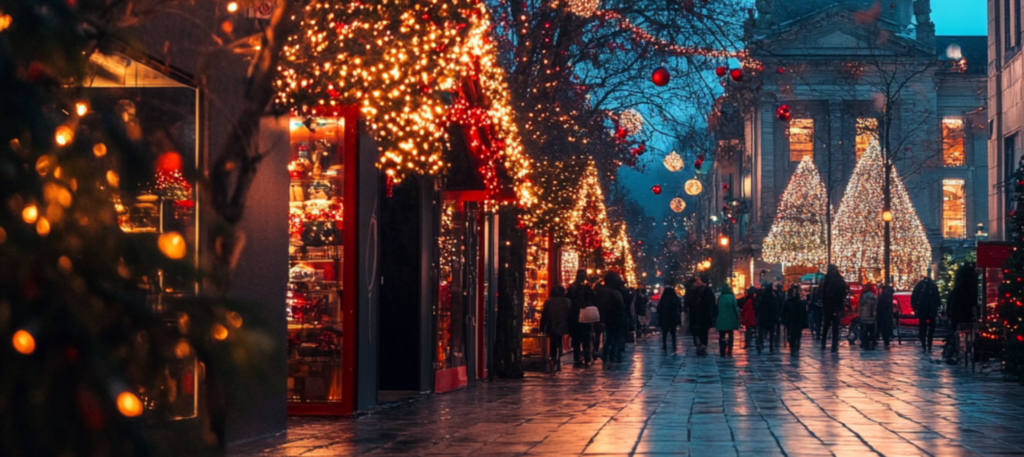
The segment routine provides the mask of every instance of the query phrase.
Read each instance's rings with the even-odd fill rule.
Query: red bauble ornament
[[[734,217],[730,217],[729,219],[730,223],[735,224],[737,223],[737,219]]]
[[[742,79],[742,71],[739,69],[732,69],[730,72],[730,78],[734,81],[739,83]]]
[[[651,81],[657,86],[662,87],[670,83],[671,75],[669,71],[663,67],[659,67],[654,70],[651,77]]]
[[[703,164],[703,160],[699,159],[695,161],[694,166],[696,170],[700,170],[701,169]]]
[[[789,106],[785,104],[782,104],[777,107],[776,113],[777,119],[783,122],[790,122],[792,113]]]
[[[652,193],[656,195],[660,195],[662,192],[662,187],[659,185],[653,185],[651,189]]]
[[[181,171],[183,166],[183,160],[181,155],[176,152],[165,152],[159,156],[156,162],[156,168],[157,172],[170,173],[176,171]]]
[[[621,140],[626,138],[628,134],[626,130],[622,128],[618,128],[616,132],[616,138]]]
[[[726,76],[728,70],[725,66],[720,66],[715,69],[715,71],[716,75],[720,78]]]
[[[697,160],[698,160],[702,162],[705,160],[706,155],[703,153],[699,154],[698,153]]]
[[[779,74],[783,74],[784,73],[784,69],[782,67],[778,67],[777,69],[777,73]]]
[[[727,183],[723,183],[722,186],[724,191],[728,191],[729,189],[729,184]]]

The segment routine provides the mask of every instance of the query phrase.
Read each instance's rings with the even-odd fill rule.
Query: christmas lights
[[[618,120],[620,125],[628,135],[634,135],[640,132],[643,128],[644,120],[640,113],[633,109],[627,109],[620,115]]]
[[[676,197],[678,198],[673,198],[670,202],[670,207],[674,212],[679,213],[684,211],[686,207],[685,201],[683,199]]]
[[[674,150],[670,154],[666,155],[663,161],[664,166],[671,172],[676,172],[680,170],[684,167],[684,162],[682,158]]]
[[[867,150],[856,165],[836,215],[833,219],[833,261],[848,280],[859,281],[864,275],[870,278],[884,267],[884,224],[882,220],[884,176],[884,166],[881,152],[877,142],[873,140]],[[891,169],[891,210],[894,218],[891,224],[891,272],[895,288],[908,290],[923,275],[927,273],[931,260],[931,247],[905,187],[894,165]]]
[[[780,199],[775,219],[769,233],[764,242],[763,259],[768,262],[822,268],[827,260],[826,206],[827,194],[824,184],[810,157],[804,157],[800,163]]]

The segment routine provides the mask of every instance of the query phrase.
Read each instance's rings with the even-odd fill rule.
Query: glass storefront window
[[[790,161],[799,162],[805,157],[813,157],[814,149],[814,123],[813,119],[792,119],[790,123],[789,130]]]
[[[966,237],[966,214],[965,181],[961,179],[946,179],[942,180],[943,188],[942,225],[944,238],[956,238],[961,239]]]
[[[878,120],[875,118],[858,118],[856,121],[856,134],[855,143],[856,157],[858,161],[867,150],[872,140],[878,141]]]
[[[345,117],[307,118],[292,117],[289,122],[290,139],[288,172],[290,177],[289,198],[289,278],[286,308],[288,335],[288,399],[292,402],[340,402],[342,398],[342,299],[344,262],[342,236],[344,173]]]
[[[443,200],[441,210],[441,220],[438,244],[440,261],[438,298],[434,311],[436,335],[435,370],[445,370],[467,365],[465,338],[465,306],[467,293],[465,279],[466,213],[462,202],[451,200]]]
[[[947,167],[959,167],[965,165],[965,136],[964,123],[963,119],[954,117],[947,117],[942,120],[942,126],[941,130],[942,138],[942,153],[943,165]]]

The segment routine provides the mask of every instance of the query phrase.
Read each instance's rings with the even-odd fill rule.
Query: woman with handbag
[[[674,288],[669,287],[665,287],[657,305],[658,321],[662,334],[663,351],[667,351],[666,343],[669,334],[671,334],[672,342],[672,353],[675,354],[677,345],[676,336],[676,327],[681,324],[682,304]]]

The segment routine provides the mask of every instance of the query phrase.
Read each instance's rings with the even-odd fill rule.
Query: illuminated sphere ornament
[[[738,82],[742,81],[742,71],[739,69],[732,69],[730,72],[730,77],[733,81]]]
[[[657,185],[652,186],[651,190],[653,194],[658,195],[660,195],[662,192],[662,188],[661,186],[656,184]]]
[[[679,213],[685,210],[686,206],[685,201],[678,197],[671,200],[669,206],[674,212]]]
[[[717,76],[720,78],[725,77],[728,71],[727,67],[722,66],[718,66],[715,71]]]
[[[654,70],[651,77],[651,80],[656,86],[661,87],[665,86],[670,82],[671,76],[670,72],[666,68],[662,67],[659,67]]]
[[[700,181],[696,179],[690,179],[685,183],[684,188],[685,191],[688,195],[695,196],[701,193],[703,189],[702,185]]]
[[[185,241],[181,234],[177,232],[166,232],[168,233],[161,234],[158,239],[158,246],[161,252],[168,258],[176,260],[184,258],[187,252],[187,246]]]
[[[627,109],[619,116],[619,123],[622,129],[625,130],[628,135],[634,135],[640,132],[643,128],[644,120],[641,114],[635,110],[631,109]]]
[[[589,18],[595,14],[600,4],[600,0],[568,0],[567,5],[567,10],[579,16],[585,18]]]
[[[677,172],[681,170],[684,166],[684,162],[682,158],[674,150],[670,154],[666,155],[663,161],[664,165],[669,171],[673,172]]]
[[[17,330],[13,336],[12,341],[12,345],[17,352],[24,355],[28,355],[34,352],[36,345],[34,338],[27,330]]]
[[[126,417],[139,417],[143,412],[143,407],[142,403],[137,396],[130,392],[125,391],[120,393],[117,398],[117,406],[119,411]]]
[[[787,122],[788,123],[791,119],[792,114],[791,109],[787,104],[782,104],[777,107],[776,113],[777,119],[783,122]]]

